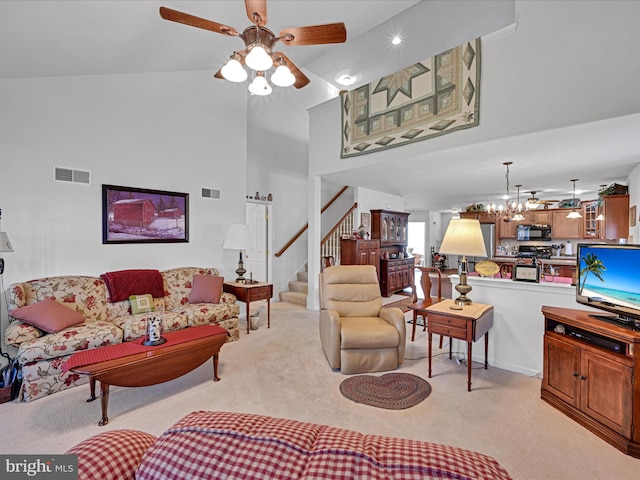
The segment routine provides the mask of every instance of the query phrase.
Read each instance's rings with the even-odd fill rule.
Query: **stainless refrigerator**
[[[475,263],[483,260],[487,260],[495,256],[495,224],[480,224],[487,254],[486,258],[478,256],[474,257],[468,257],[468,260],[471,264],[469,268],[472,272],[475,265]]]

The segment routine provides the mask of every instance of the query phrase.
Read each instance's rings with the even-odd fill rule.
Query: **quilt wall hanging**
[[[479,122],[480,57],[481,43],[480,38],[434,56],[373,82],[341,95],[342,125],[342,144],[341,159],[388,149],[477,126]]]

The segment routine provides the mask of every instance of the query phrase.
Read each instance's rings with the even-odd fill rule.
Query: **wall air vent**
[[[216,199],[220,199],[220,190],[214,189],[202,188],[202,197],[207,198]]]
[[[91,172],[89,171],[73,169],[61,167],[54,167],[54,181],[67,182],[86,184],[91,184]]]

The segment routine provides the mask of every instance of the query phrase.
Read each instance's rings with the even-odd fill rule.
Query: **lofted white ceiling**
[[[233,50],[242,48],[242,40],[163,20],[158,13],[158,7],[165,6],[231,26],[241,31],[249,24],[242,1],[159,1],[153,0],[111,1],[5,1],[0,2],[0,79],[37,77],[204,70],[214,73],[224,64]],[[537,190],[540,198],[569,198],[571,194],[570,178],[576,178],[576,164],[580,165],[578,192],[587,191],[583,196],[593,198],[599,185],[624,179],[640,159],[640,144],[636,139],[640,126],[640,113],[629,116],[461,147],[407,157],[383,168],[357,168],[326,176],[332,182],[364,187],[404,197],[408,210],[446,210],[474,202],[495,199],[506,190],[503,162],[512,160],[511,193],[515,193],[515,184],[523,183],[521,198],[526,198],[528,190]],[[268,0],[268,27],[276,33],[282,28],[343,21],[346,25],[348,42],[344,44],[281,48],[300,68],[338,87],[335,76],[347,72],[358,80],[353,88],[476,37],[486,35],[514,22],[516,0],[451,1],[435,0]],[[388,43],[394,34],[401,34],[405,41],[397,48]],[[425,178],[448,179],[444,181],[431,181],[425,189]]]

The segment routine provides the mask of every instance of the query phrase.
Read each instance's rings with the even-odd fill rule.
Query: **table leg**
[[[428,378],[431,378],[432,372],[432,333],[428,333]]]
[[[101,403],[102,417],[97,426],[103,426],[107,424],[109,420],[107,415],[109,395],[109,385],[101,381]]]
[[[213,355],[213,362],[214,376],[213,378],[214,382],[220,381],[220,379],[218,376],[218,353],[217,353]]]
[[[246,314],[247,330],[247,334],[251,333],[250,332],[250,298],[247,298],[246,301]]]
[[[87,400],[87,402],[90,402],[95,400],[96,399],[95,392],[95,387],[96,381],[95,377],[90,377],[89,385],[90,387],[90,396]]]
[[[468,391],[471,391],[471,384],[472,358],[472,342],[470,341],[466,343],[468,343],[468,357],[467,361],[468,373]]]
[[[268,311],[268,328],[270,328],[270,298],[267,299]]]
[[[488,360],[487,362],[488,354],[488,342],[489,340],[488,335],[488,331],[485,335],[485,369],[488,369]]]

